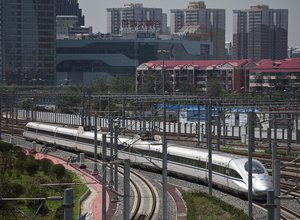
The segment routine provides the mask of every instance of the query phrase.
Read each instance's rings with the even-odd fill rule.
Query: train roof
[[[203,149],[190,147],[183,146],[175,144],[169,144],[168,147],[168,154],[172,155],[181,156],[188,158],[197,160],[206,161],[208,156],[208,151],[207,149]],[[226,163],[227,163],[234,159],[240,159],[241,157],[234,155],[224,153],[216,151],[213,151],[212,154],[212,160],[215,161],[220,161]]]
[[[66,127],[63,125],[50,124],[35,122],[30,122],[25,126],[28,127],[38,129],[42,129],[48,131],[54,132],[55,130],[56,132],[59,131],[61,133],[71,135],[77,135],[78,131],[79,130],[70,127]]]

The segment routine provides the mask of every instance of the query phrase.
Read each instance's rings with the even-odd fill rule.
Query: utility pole
[[[98,160],[97,155],[97,148],[98,142],[97,138],[98,140],[97,135],[97,116],[95,113],[94,118],[94,161],[95,159],[94,163],[94,167],[93,170],[92,175],[98,175],[98,171],[97,158]]]
[[[177,108],[178,106],[177,113],[177,123],[178,127],[177,136],[177,140],[180,140],[181,129],[180,116],[180,104],[178,101],[178,105]]]
[[[114,130],[115,130],[114,143],[114,161],[117,161],[118,159],[118,137],[119,129],[118,125],[115,125]],[[115,183],[114,187],[116,192],[118,192],[118,163],[115,163],[114,172],[115,170],[114,176],[115,180],[114,178],[114,185]],[[117,193],[116,196],[115,200],[117,201],[118,200]]]
[[[130,210],[130,184],[129,186],[130,178],[130,162],[129,160],[125,160],[124,163],[124,196],[123,207],[124,205],[123,212],[123,219],[125,220],[129,220]]]
[[[69,188],[64,190],[64,205],[63,203],[64,209],[64,220],[68,220],[73,219],[73,189],[71,188]]]
[[[267,193],[267,204],[268,216],[268,220],[273,220],[275,219],[274,212],[274,206],[275,208],[274,201],[274,190],[269,190]]]
[[[274,220],[278,220],[282,219],[280,217],[280,161],[278,160],[276,160],[274,166],[275,169],[274,174],[275,174],[274,179],[274,189],[275,207],[275,216]]]
[[[88,109],[87,107],[88,111],[88,126],[90,130],[91,128],[91,94],[89,90],[88,93],[88,107],[87,105]]]
[[[85,125],[85,119],[84,121],[85,115],[85,110],[84,112],[85,105],[84,107],[85,103],[85,94],[83,90],[82,94],[82,98],[81,103],[82,107],[81,114],[81,125],[84,129]]]
[[[122,99],[122,134],[125,135],[125,107],[126,97],[123,96]]]
[[[15,108],[14,110],[15,99],[15,95],[16,94],[12,93],[11,104],[11,144],[15,145],[14,144],[14,112]]]
[[[223,128],[223,144],[225,147],[226,143],[226,139],[225,141],[226,137],[226,123],[225,112],[225,108],[222,109],[222,114]]]
[[[198,125],[197,130],[197,146],[200,147],[200,140],[201,142],[200,138],[200,135],[204,135],[201,133],[200,124],[200,110],[201,112],[200,104],[197,102],[198,113],[197,118],[197,127]]]
[[[253,118],[254,113],[255,112],[251,111],[249,112],[248,113],[248,213],[249,219],[253,219],[253,194],[252,189],[253,191],[252,176],[252,155],[254,147],[254,123],[253,125],[254,116]]]
[[[113,150],[113,145],[114,147],[113,140],[114,140],[113,137],[113,120],[111,116],[109,119],[109,124],[110,140],[110,161],[112,161],[114,153]],[[114,175],[113,166],[111,163],[110,168],[110,178],[109,185],[111,185],[111,187],[114,183]]]
[[[163,220],[167,220],[168,218],[168,209],[167,190],[167,150],[166,131],[166,101],[164,98],[163,105],[163,150],[162,148],[163,154],[163,158],[162,165],[163,171],[162,169],[163,177],[163,216]]]
[[[287,148],[288,148],[287,152],[288,156],[291,156],[291,151],[292,151],[291,147],[292,137],[292,125],[291,121],[293,120],[293,117],[289,118],[287,120]]]
[[[106,134],[103,134],[102,137],[103,150],[102,153],[102,220],[106,220],[106,187],[107,183],[106,178],[106,151],[107,145],[106,138]]]
[[[208,157],[208,177],[209,195],[212,196],[212,145],[211,138],[212,140],[211,130],[212,126],[211,125],[211,101],[209,101],[209,102],[206,106],[206,129],[207,139]]]
[[[221,110],[219,106],[218,105],[217,112],[217,150],[220,151],[221,134]]]

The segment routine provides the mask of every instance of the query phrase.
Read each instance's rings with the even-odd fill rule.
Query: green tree
[[[64,113],[73,113],[74,106],[79,106],[80,104],[80,96],[63,96],[65,97],[60,97],[59,101],[57,106],[60,111]]]
[[[13,145],[0,141],[0,196],[3,197],[9,196],[11,182],[9,173],[11,173],[10,167],[12,166],[12,157],[11,152],[13,148]],[[0,206],[5,207],[6,207],[5,204],[1,204],[0,202]]]
[[[62,179],[64,177],[65,173],[65,167],[63,165],[59,164],[56,164],[52,166],[52,171],[56,177],[58,179]]]
[[[26,151],[20,147],[16,146],[14,146],[14,150],[13,148],[16,158],[20,160],[25,160],[27,158]]]
[[[28,175],[32,176],[36,174],[39,168],[39,165],[37,161],[33,159],[29,158],[24,162],[24,167],[26,171],[28,174]]]
[[[0,152],[2,155],[7,154],[13,149],[13,145],[2,141],[0,141]]]
[[[133,77],[125,76],[118,76],[113,78],[111,84],[111,88],[112,92],[119,93],[133,93],[135,90],[135,79]]]
[[[19,159],[16,159],[14,163],[14,168],[21,173],[25,172],[24,171],[24,161]]]
[[[11,197],[19,197],[26,191],[25,187],[21,184],[17,183],[12,183],[10,187],[11,191],[10,193]]]
[[[41,171],[42,171],[46,174],[48,174],[48,173],[50,170],[53,164],[54,163],[50,160],[46,158],[42,158],[44,159],[39,160],[39,164]]]
[[[28,99],[23,100],[21,104],[21,108],[26,109],[24,110],[28,110],[31,109],[33,101],[31,98],[26,98]]]
[[[105,77],[97,77],[97,79],[95,81],[92,86],[92,90],[96,92],[105,93],[107,93],[110,89],[109,82],[108,84],[108,79]]]
[[[222,96],[223,92],[222,85],[220,81],[216,79],[212,79],[208,81],[206,86],[207,88],[207,96],[212,97],[218,97]]]

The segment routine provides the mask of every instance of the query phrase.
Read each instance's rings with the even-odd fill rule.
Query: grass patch
[[[187,206],[187,219],[190,220],[198,219],[205,220],[220,220],[218,219],[227,220],[248,220],[248,216],[243,211],[232,206],[226,203],[219,199],[212,197],[205,193],[199,192],[183,192],[182,194]]]

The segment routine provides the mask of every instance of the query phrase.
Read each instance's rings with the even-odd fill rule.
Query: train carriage
[[[30,122],[26,125],[26,129],[23,134],[26,139],[53,145],[75,151],[84,152],[91,155],[94,154],[94,131],[85,131],[81,128],[76,129],[62,126],[42,123]],[[248,194],[248,159],[244,157],[240,157],[215,151],[212,156],[212,176],[213,184],[226,189],[232,190],[240,194]],[[168,172],[180,177],[192,180],[208,182],[208,154],[207,150],[182,146],[175,144],[168,144]],[[138,136],[129,137],[120,135],[118,139],[118,159],[129,159],[133,165],[144,167],[157,170],[162,168],[162,142],[158,137],[155,141],[147,140],[143,140]],[[268,190],[272,189],[272,184],[265,168],[259,161],[253,159],[253,164],[252,168],[253,174],[253,196],[258,197],[265,196]],[[97,153],[102,154],[101,141],[102,143],[102,135],[100,131],[97,136]],[[111,137],[107,134],[107,142],[109,143]],[[107,149],[107,156],[109,156],[110,151]]]

